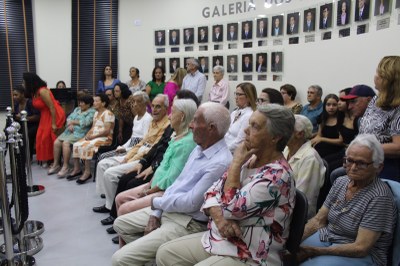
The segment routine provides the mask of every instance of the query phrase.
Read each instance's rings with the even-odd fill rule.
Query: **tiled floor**
[[[100,220],[106,217],[106,214],[97,214],[92,211],[92,206],[99,206],[105,202],[95,192],[95,183],[90,181],[83,185],[78,185],[73,181],[70,182],[64,179],[58,179],[56,175],[48,176],[46,170],[39,166],[35,162],[32,164],[33,184],[40,184],[46,186],[46,192],[40,196],[29,197],[29,220],[36,220],[44,223],[45,230],[42,236],[44,246],[42,250],[33,257],[36,259],[36,265],[41,266],[93,266],[111,265],[111,256],[118,249],[118,245],[113,244],[111,240],[114,235],[110,235],[104,230],[108,227],[101,225]],[[4,128],[5,113],[0,112],[0,130]]]

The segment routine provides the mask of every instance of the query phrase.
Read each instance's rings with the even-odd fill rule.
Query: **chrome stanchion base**
[[[1,217],[0,220],[0,234],[3,234],[3,221]],[[14,227],[15,225],[15,219],[11,217],[11,222]]]
[[[19,247],[17,243],[16,245],[16,241],[14,238],[14,254],[17,256],[21,256],[24,254],[31,256],[37,254],[43,247],[43,242],[42,238],[38,236],[33,236],[35,237],[25,237],[24,239],[25,249],[27,250],[21,251],[20,252]],[[0,246],[0,251],[4,256],[5,252],[5,246],[4,244]]]
[[[33,220],[29,220],[25,222],[25,230],[24,228],[25,237],[31,237],[41,235],[44,231],[44,225],[42,222]]]
[[[44,193],[45,191],[45,187],[42,185],[34,185],[32,186],[28,186],[27,188],[28,192],[28,196],[36,196]]]
[[[36,262],[34,257],[30,256],[25,256],[25,262],[24,264],[20,256],[15,256],[13,260],[13,265],[16,266],[21,266],[25,265],[30,266],[36,265]],[[0,264],[2,266],[9,266],[9,264],[7,260],[2,258]]]

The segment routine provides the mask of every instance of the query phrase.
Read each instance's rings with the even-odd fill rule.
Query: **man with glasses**
[[[180,89],[186,89],[191,91],[194,92],[200,103],[202,99],[205,89],[207,81],[205,75],[199,71],[199,68],[200,64],[198,60],[194,58],[189,58],[186,62],[186,67],[188,72],[184,79],[183,78],[182,88]]]

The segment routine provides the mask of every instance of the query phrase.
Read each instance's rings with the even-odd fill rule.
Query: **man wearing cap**
[[[340,97],[342,100],[346,100],[348,104],[348,108],[351,112],[354,117],[358,119],[362,117],[371,99],[376,95],[373,89],[370,87],[366,85],[360,84],[362,85],[357,85],[353,87],[349,94],[344,96]]]
[[[361,119],[365,112],[371,99],[376,95],[373,89],[366,85],[362,84],[360,85],[355,85],[351,90],[348,95],[340,97],[341,100],[345,100],[347,102],[348,108],[357,121],[357,128],[359,128],[359,124]],[[331,185],[340,176],[346,175],[345,167],[340,167],[333,170],[330,175]]]
[[[309,103],[304,106],[300,114],[305,116],[310,119],[310,120],[313,125],[313,136],[318,131],[318,127],[317,120],[318,116],[322,113],[323,108],[323,104],[321,100],[323,92],[321,87],[318,85],[313,85],[308,88],[307,95],[307,100]]]

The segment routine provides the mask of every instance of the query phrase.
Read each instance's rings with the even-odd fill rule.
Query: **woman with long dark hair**
[[[34,108],[40,111],[40,118],[38,130],[36,136],[36,158],[38,162],[48,162],[53,160],[53,143],[57,137],[56,132],[63,127],[66,119],[65,113],[58,101],[54,97],[50,90],[47,87],[47,83],[40,78],[36,73],[27,72],[23,74],[23,85],[25,88],[26,97],[33,98],[32,103]]]

